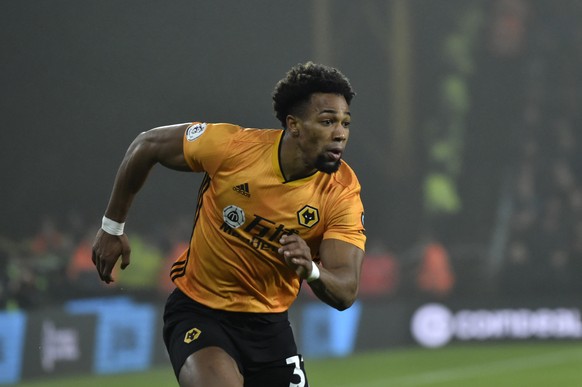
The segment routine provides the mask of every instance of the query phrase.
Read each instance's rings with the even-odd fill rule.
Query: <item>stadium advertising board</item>
[[[23,368],[23,374],[31,378],[49,377],[55,375],[86,373],[91,372],[93,360],[93,344],[96,321],[94,316],[71,316],[56,310],[36,311],[28,314],[28,323],[26,327],[24,359]]]
[[[358,300],[351,308],[341,312],[308,297],[301,300],[289,313],[300,352],[307,358],[342,357],[357,352],[414,345],[435,348],[462,341],[561,340],[582,340],[582,306],[535,305],[508,307],[504,305],[488,305],[484,307],[478,303],[419,303],[415,301],[390,300],[378,298]],[[161,338],[161,318],[163,306],[158,304],[138,303],[127,297],[79,300],[67,303],[65,307],[26,313],[18,312],[0,313],[0,385],[16,383],[23,379],[35,379],[60,375],[89,373],[104,374],[132,372],[146,370],[156,364],[169,364]]]
[[[354,351],[358,334],[358,327],[362,311],[362,303],[358,301],[350,308],[342,312],[336,310],[320,302],[312,302],[307,304],[302,308],[301,321],[302,330],[301,331],[300,340],[302,351],[306,356],[313,357],[346,356]]]
[[[118,298],[114,299],[98,299],[80,300],[69,303],[66,308],[70,313],[95,315],[99,321],[96,329],[94,346],[95,354],[94,371],[99,374],[106,374],[146,370],[151,366],[152,360],[157,314],[157,309],[153,305],[135,303],[127,298]]]
[[[524,308],[478,309],[460,309],[455,311],[442,304],[430,303],[419,307],[411,317],[410,330],[415,341],[422,346],[434,348],[444,346],[454,340],[460,341],[523,340],[548,339],[582,339],[582,325],[580,309],[575,307],[565,307],[551,308],[541,307],[532,309]]]
[[[10,384],[15,383],[21,378],[24,343],[25,327],[27,317],[24,313],[18,312],[0,312],[0,384]]]

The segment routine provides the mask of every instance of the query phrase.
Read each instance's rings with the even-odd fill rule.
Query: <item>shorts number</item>
[[[294,375],[298,375],[300,379],[299,383],[291,383],[290,382],[289,387],[304,387],[305,385],[305,375],[300,365],[302,359],[300,359],[299,355],[295,355],[286,359],[286,364],[294,364],[295,368],[293,373]]]

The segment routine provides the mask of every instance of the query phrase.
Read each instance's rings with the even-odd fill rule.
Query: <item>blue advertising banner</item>
[[[18,382],[21,376],[25,330],[26,330],[26,317],[24,313],[18,312],[0,312],[0,384],[10,384]]]
[[[97,315],[98,322],[95,337],[95,355],[94,372],[101,374],[106,374],[145,370],[152,366],[152,357],[156,325],[157,309],[151,304],[137,304],[126,298],[118,299],[94,300],[77,300],[67,305],[67,310],[72,313],[79,313],[83,314],[90,313]]]
[[[302,325],[300,346],[301,350],[305,356],[314,357],[339,356],[346,356],[353,353],[358,333],[358,327],[362,311],[362,306],[359,300],[348,309],[341,312],[321,302],[317,301],[309,303],[302,308]]]

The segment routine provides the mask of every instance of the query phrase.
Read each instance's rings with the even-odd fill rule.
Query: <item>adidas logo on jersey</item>
[[[233,187],[233,190],[247,197],[250,197],[249,185],[248,183],[244,183]]]

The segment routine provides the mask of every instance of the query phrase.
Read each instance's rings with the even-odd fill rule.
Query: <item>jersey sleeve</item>
[[[360,196],[361,188],[357,180],[353,184],[343,189],[334,202],[331,208],[329,218],[326,225],[326,229],[324,232],[323,239],[338,239],[353,244],[365,252],[365,246],[366,238],[364,224],[364,208]]]
[[[209,123],[193,122],[185,131],[183,139],[183,151],[185,159],[192,170],[196,172],[205,172],[212,176],[214,175],[225,158],[228,157],[228,150],[234,136],[242,130],[240,126],[229,124],[213,124]]]

